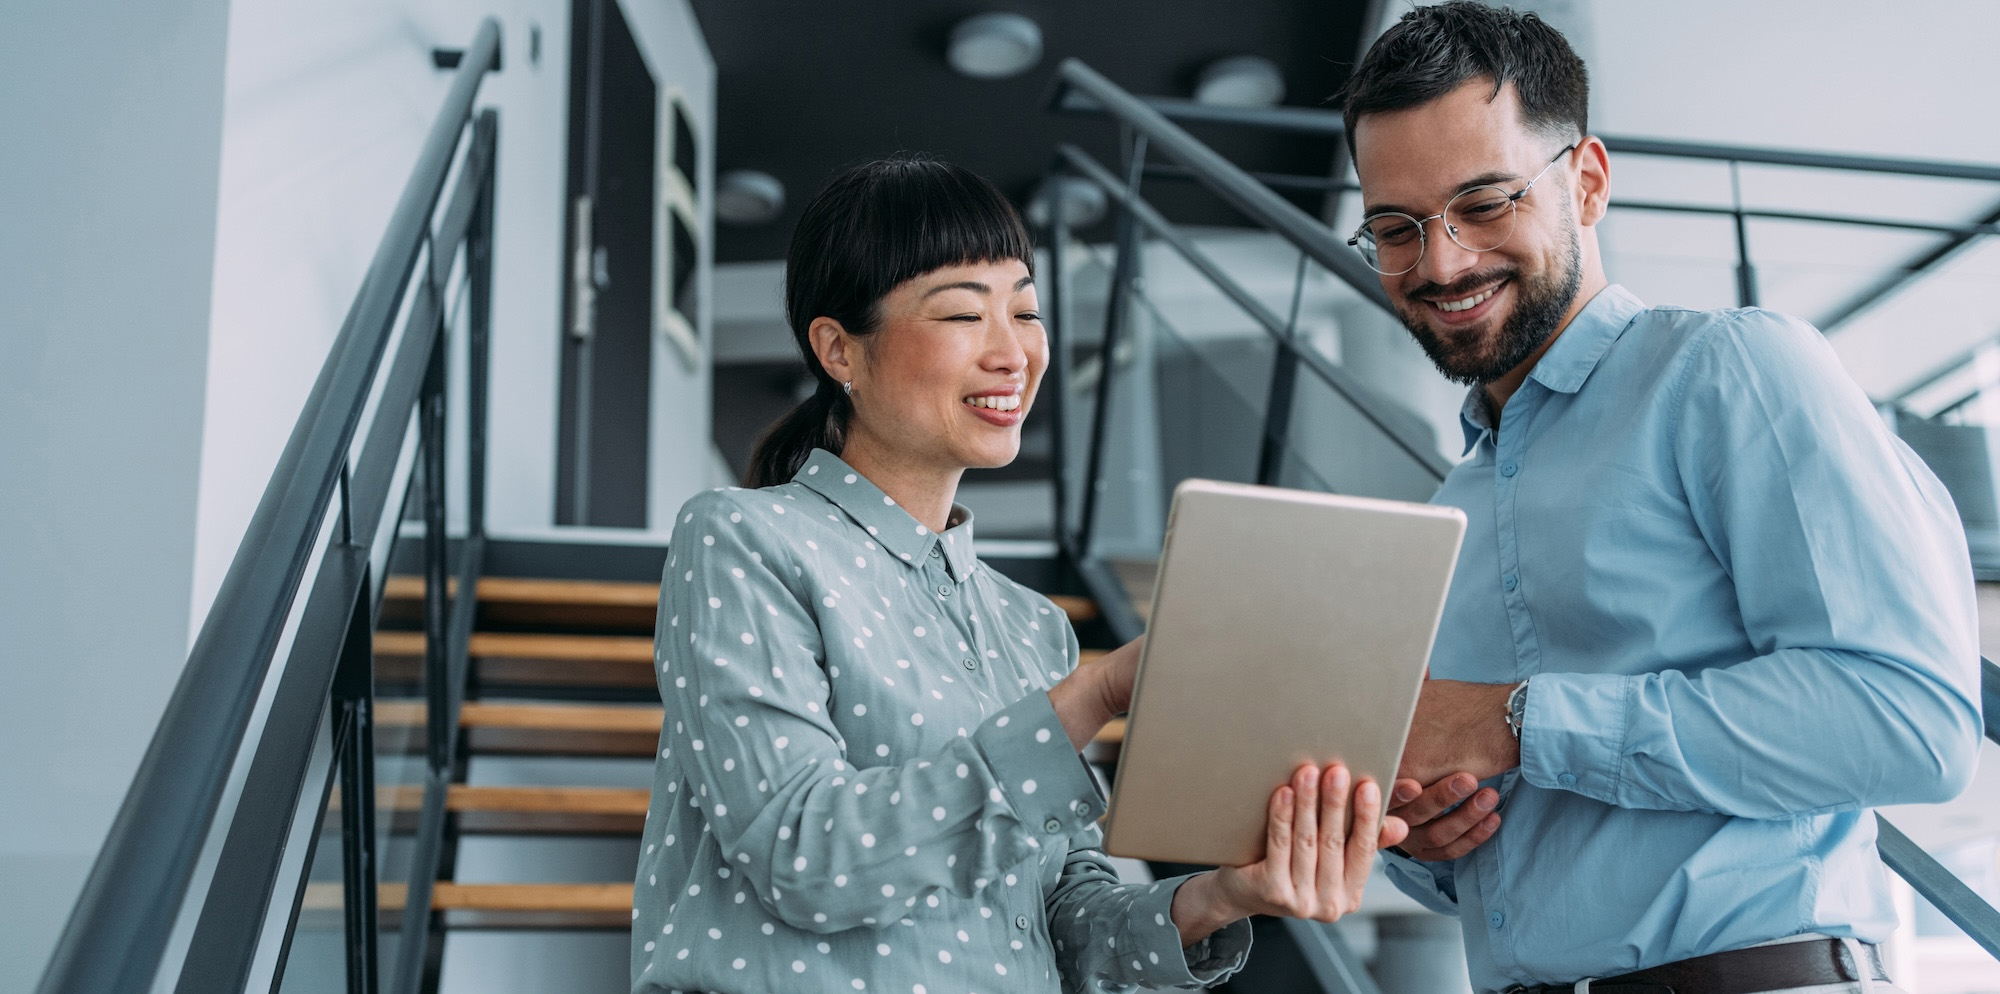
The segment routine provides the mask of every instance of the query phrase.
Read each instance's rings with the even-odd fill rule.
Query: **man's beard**
[[[1581,283],[1580,246],[1573,224],[1563,224],[1568,237],[1560,268],[1532,280],[1523,279],[1518,269],[1491,269],[1466,275],[1445,288],[1426,282],[1394,302],[1397,315],[1443,375],[1467,387],[1491,383],[1527,361],[1550,338],[1576,297]],[[1463,341],[1450,341],[1433,330],[1422,314],[1431,307],[1422,298],[1458,299],[1499,279],[1511,279],[1517,290],[1516,304],[1496,334]],[[1563,215],[1566,222],[1571,215],[1566,203]]]

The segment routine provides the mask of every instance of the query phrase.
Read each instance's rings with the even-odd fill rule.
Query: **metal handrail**
[[[1192,240],[1079,147],[1066,144],[1059,147],[1058,153],[1069,167],[1100,188],[1153,234],[1163,240],[1253,319],[1280,349],[1293,353],[1300,366],[1322,381],[1436,480],[1442,481],[1451,466],[1438,452],[1394,420],[1383,417],[1377,409],[1382,402],[1370,396],[1367,388],[1345,371],[1316,352],[1301,347],[1291,338],[1289,323],[1280,318],[1196,246]]]
[[[1869,172],[2000,183],[2000,166],[1958,161],[1832,153],[1768,147],[1623,136],[1598,135],[1610,152],[1858,172]],[[1209,105],[1182,98],[1133,97],[1165,119],[1259,128],[1263,130],[1333,136],[1345,135],[1344,115],[1338,110],[1301,107],[1242,108]],[[1114,109],[1089,87],[1067,88],[1074,80],[1059,71],[1059,87],[1051,102],[1056,110],[1074,113],[1107,113],[1123,118],[1123,111]]]
[[[223,790],[328,514],[349,470],[348,455],[416,262],[431,237],[431,219],[441,197],[483,76],[500,64],[500,25],[484,19],[455,77],[346,319],[322,367],[191,650],[178,682],[38,986],[39,994],[93,994],[150,989],[222,799]]]

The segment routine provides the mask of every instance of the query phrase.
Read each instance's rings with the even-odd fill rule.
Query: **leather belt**
[[[1817,939],[1733,950],[1695,957],[1616,976],[1588,981],[1588,994],[1750,994],[1826,984],[1853,983],[1860,979],[1847,943],[1837,939]],[[1585,984],[1570,985],[1516,986],[1505,994],[1583,994]],[[1875,946],[1863,943],[1872,980],[1890,982]]]

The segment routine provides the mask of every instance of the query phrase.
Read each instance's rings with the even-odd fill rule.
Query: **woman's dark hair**
[[[1355,124],[1362,115],[1405,109],[1428,103],[1475,79],[1491,79],[1495,97],[1508,82],[1516,86],[1525,127],[1565,141],[1588,135],[1588,69],[1561,34],[1536,15],[1468,0],[1454,0],[1410,10],[1372,45],[1343,88],[1345,132],[1350,154],[1354,151]]]
[[[872,162],[852,168],[835,179],[809,203],[798,222],[787,253],[785,296],[788,323],[816,386],[815,393],[769,429],[757,444],[745,483],[755,488],[788,482],[815,447],[840,452],[852,409],[841,387],[820,364],[807,333],[814,319],[828,316],[854,336],[866,336],[878,327],[880,301],[902,282],[946,266],[1019,259],[1033,273],[1032,243],[1017,211],[992,183],[962,167],[929,159],[899,158]]]

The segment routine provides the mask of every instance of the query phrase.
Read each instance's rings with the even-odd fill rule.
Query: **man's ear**
[[[823,369],[838,383],[853,383],[860,345],[837,320],[823,316],[814,319],[808,329],[809,342]]]
[[[1579,167],[1577,204],[1580,224],[1587,227],[1596,225],[1604,218],[1608,210],[1610,185],[1608,155],[1602,141],[1594,136],[1585,136],[1574,154],[1578,157]]]

